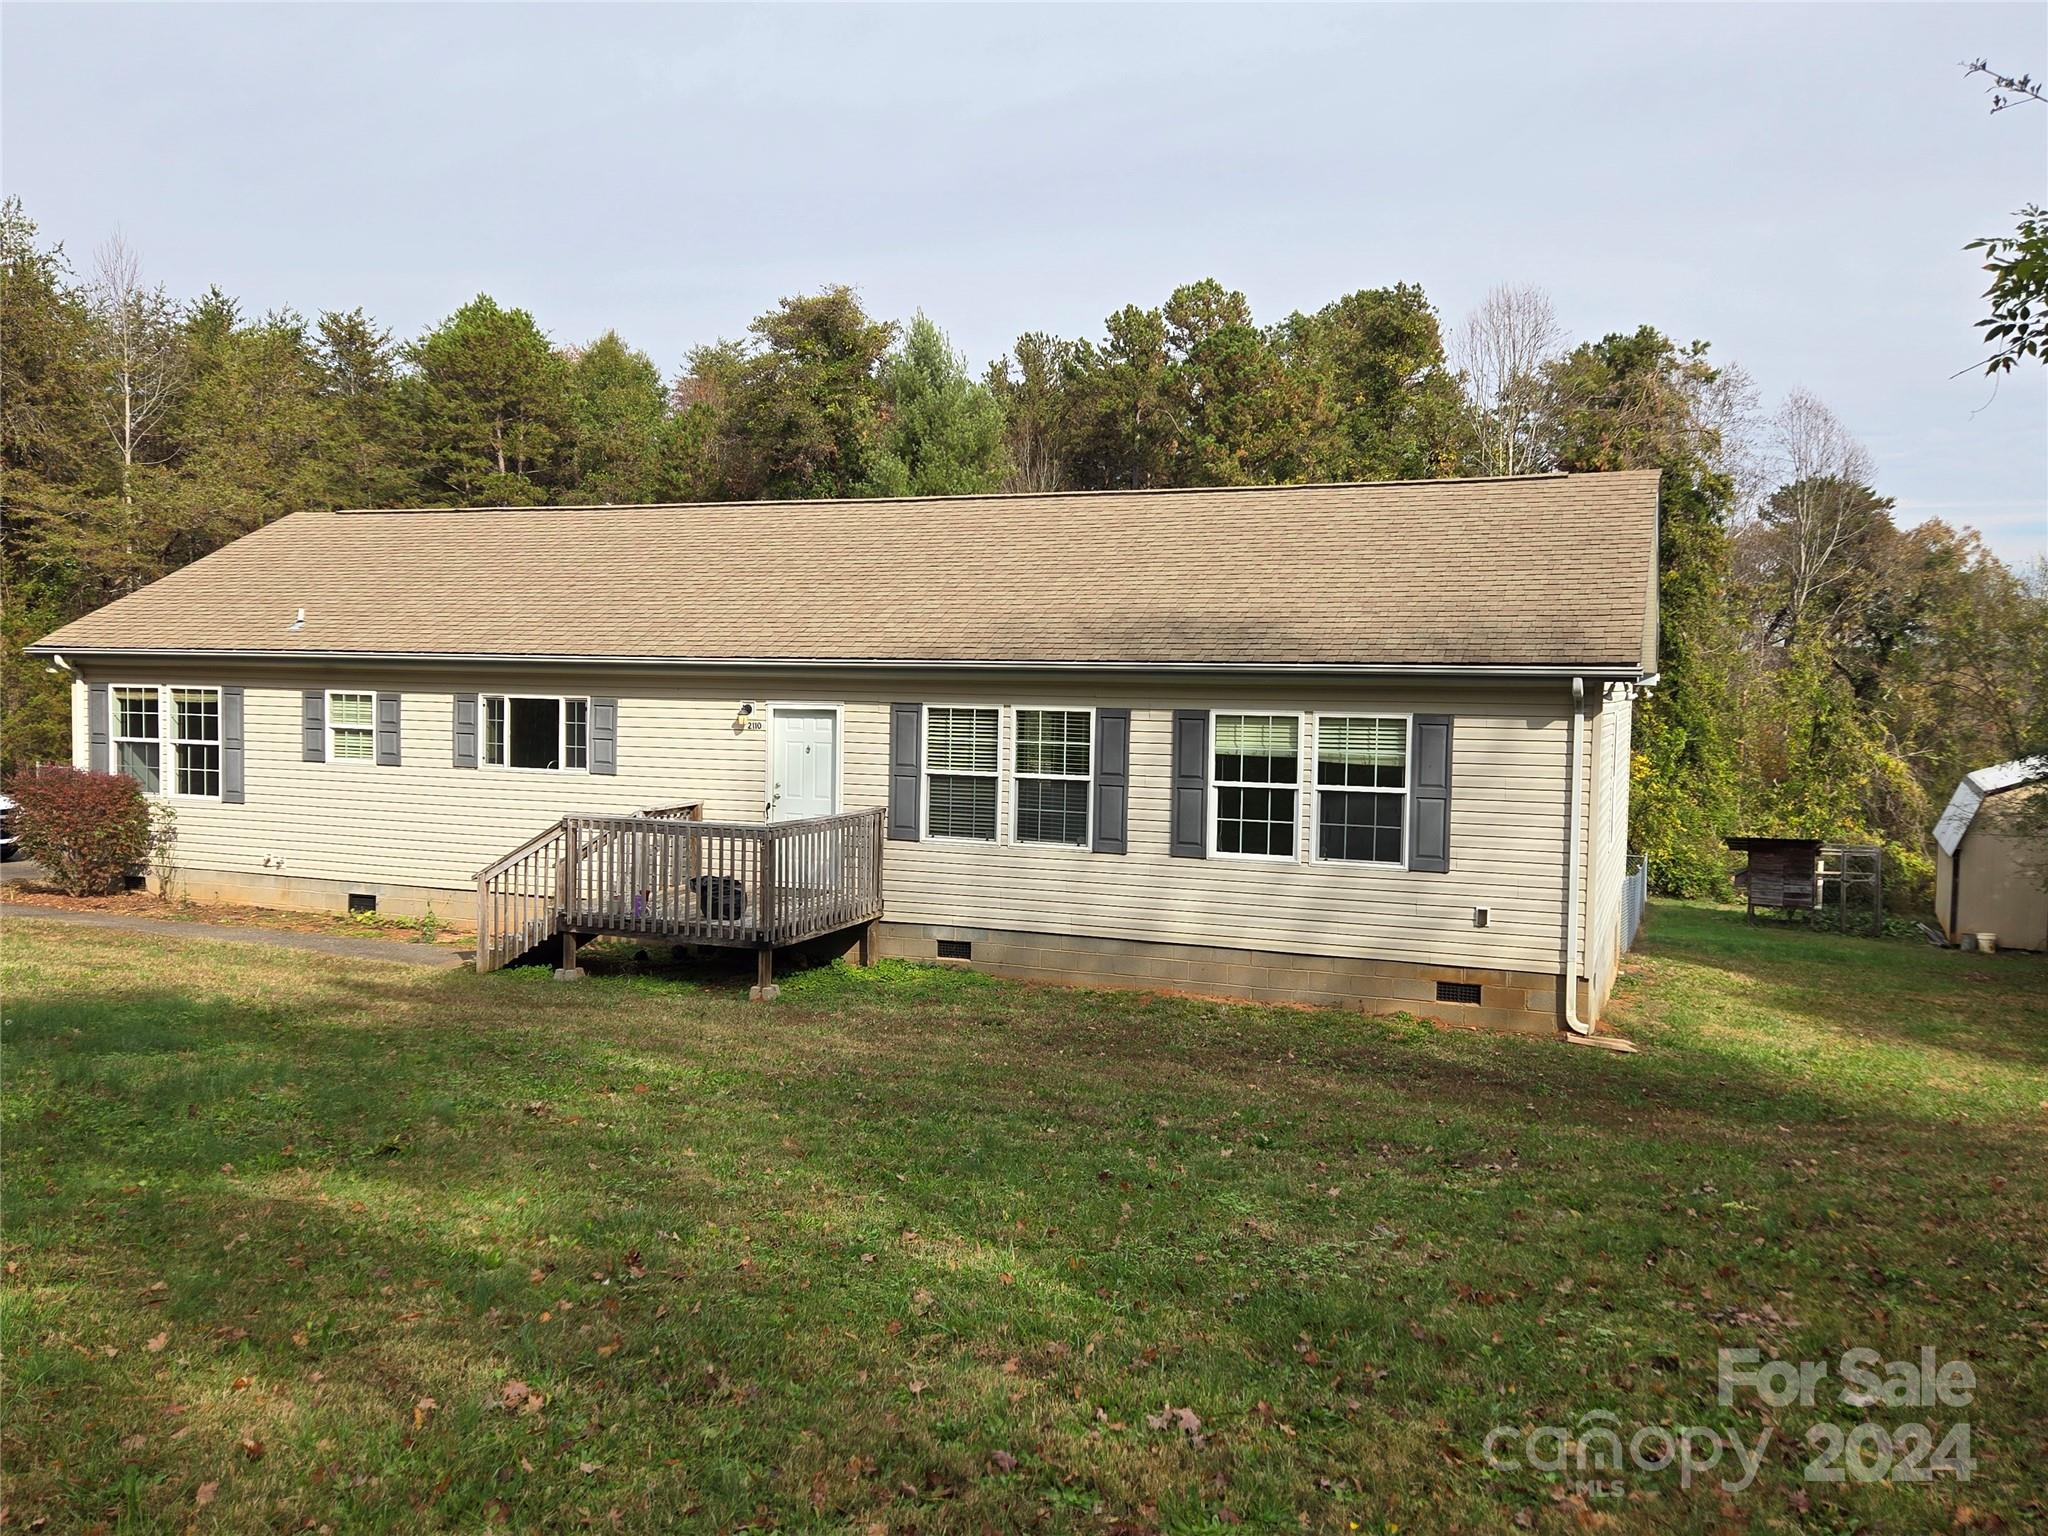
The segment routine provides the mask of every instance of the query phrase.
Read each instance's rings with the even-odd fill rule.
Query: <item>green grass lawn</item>
[[[623,974],[562,987],[537,970],[472,976],[7,921],[4,955],[4,1519],[7,1529],[386,1530],[1359,1530],[2023,1530],[2048,1511],[2048,964],[1745,926],[1738,913],[1660,905],[1610,1015],[1639,1056],[1343,1014],[1032,988],[903,964],[800,974],[766,1007],[723,983]],[[1625,1490],[1573,1490],[1587,1474],[1488,1464],[1488,1431],[1595,1425],[1772,1432],[1755,1484],[1726,1494],[1731,1469],[1624,1473]],[[1972,1364],[1979,1385],[1968,1407],[1847,1408],[1831,1376],[1814,1408],[1716,1400],[1717,1348],[1831,1362],[1856,1345],[1917,1361],[1921,1345]],[[1812,1425],[1969,1421],[1975,1475],[1913,1484],[1804,1482]]]

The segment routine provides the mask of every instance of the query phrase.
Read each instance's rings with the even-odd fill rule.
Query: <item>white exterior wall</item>
[[[1563,948],[1568,683],[1466,688],[1426,684],[1260,685],[1198,680],[1037,682],[999,674],[896,681],[822,672],[777,685],[755,676],[688,676],[655,668],[491,670],[334,666],[311,675],[243,664],[92,664],[89,682],[241,683],[245,689],[246,804],[178,800],[178,862],[184,870],[446,889],[448,915],[468,915],[475,872],[568,812],[615,813],[702,799],[709,819],[760,821],[765,807],[768,733],[734,730],[740,704],[780,702],[843,705],[842,809],[886,804],[890,702],[1130,707],[1129,854],[1118,856],[1034,845],[888,842],[885,866],[887,915],[892,921],[976,925],[1053,933],[1557,973]],[[1449,874],[1308,861],[1313,749],[1305,733],[1297,863],[1169,857],[1170,718],[1174,708],[1443,712],[1455,716]],[[618,776],[452,766],[453,693],[494,690],[618,698]],[[396,691],[403,694],[402,766],[302,761],[302,687]],[[1618,923],[1617,824],[1626,831],[1626,706],[1621,706],[1619,797],[1595,790],[1596,770],[1615,775],[1614,729],[1589,741],[1581,785],[1588,936],[1608,933]],[[84,686],[74,690],[76,758],[87,760]],[[1000,824],[1008,833],[1010,785],[1004,778]],[[1489,927],[1474,928],[1473,907],[1491,908]]]

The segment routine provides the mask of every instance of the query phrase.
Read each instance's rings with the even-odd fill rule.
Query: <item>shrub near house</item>
[[[146,863],[152,851],[151,809],[134,777],[55,766],[17,776],[7,788],[17,807],[16,818],[22,851],[48,868],[54,881],[69,895],[99,895],[120,889],[125,875]]]

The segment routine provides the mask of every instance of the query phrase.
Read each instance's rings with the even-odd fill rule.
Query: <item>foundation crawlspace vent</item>
[[[936,941],[936,953],[938,958],[945,959],[970,960],[972,956],[972,943],[966,940],[941,938]]]
[[[1463,982],[1439,981],[1435,984],[1436,1000],[1442,1003],[1477,1004],[1481,1003],[1481,988],[1479,984]]]

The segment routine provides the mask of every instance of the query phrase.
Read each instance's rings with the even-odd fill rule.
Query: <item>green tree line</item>
[[[614,331],[577,346],[557,342],[529,313],[482,294],[409,341],[357,311],[252,315],[221,289],[182,299],[147,281],[133,252],[111,241],[82,273],[13,200],[0,209],[0,579],[5,581],[5,767],[69,756],[65,680],[20,653],[28,641],[295,509],[375,505],[571,504],[1201,486],[1649,468],[1662,470],[1662,678],[1638,712],[1633,838],[1665,892],[1706,895],[1726,887],[1719,838],[1737,828],[1885,841],[1908,870],[1925,871],[1931,812],[1964,770],[2048,746],[2048,588],[2040,571],[2013,572],[1966,533],[1935,524],[1900,529],[1864,455],[1821,403],[1799,395],[1765,418],[1742,374],[1648,323],[1566,346],[1539,292],[1503,287],[1450,334],[1420,286],[1363,288],[1277,322],[1259,323],[1244,295],[1206,279],[1108,315],[1099,337],[1022,334],[1005,356],[976,372],[930,318],[879,319],[844,285],[780,299],[736,338],[694,347],[671,374]]]

